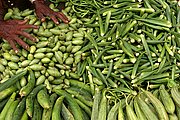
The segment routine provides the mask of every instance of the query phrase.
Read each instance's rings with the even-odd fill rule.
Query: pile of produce
[[[34,10],[27,9],[21,12],[18,8],[9,9],[4,18],[5,20],[12,19],[29,19],[29,24],[38,25],[40,29],[31,29],[25,31],[36,37],[39,41],[35,43],[28,39],[22,37],[23,40],[30,45],[30,49],[26,50],[19,46],[20,52],[17,54],[13,51],[8,42],[2,39],[0,46],[0,120],[26,120],[30,119],[35,120],[104,120],[163,120],[180,120],[180,32],[180,7],[177,1],[169,0],[105,0],[67,0],[65,7],[62,11],[70,20],[69,24],[60,23],[58,26],[49,19],[44,22],[40,22],[36,16]],[[49,7],[55,11],[59,11],[57,8],[59,2],[51,0]]]

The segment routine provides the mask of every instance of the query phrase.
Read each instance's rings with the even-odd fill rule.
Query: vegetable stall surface
[[[180,105],[179,101],[180,97],[179,85],[180,77],[180,35],[179,31],[180,17],[180,10],[179,3],[174,0],[113,0],[87,0],[83,1],[79,0],[70,0],[66,2],[66,8],[62,11],[70,20],[69,24],[60,23],[60,25],[56,25],[52,21],[48,20],[42,23],[37,19],[33,10],[28,10],[21,11],[17,8],[9,9],[4,19],[29,19],[29,24],[39,25],[39,29],[29,30],[26,31],[37,37],[38,43],[33,43],[29,40],[25,38],[21,38],[32,47],[28,51],[17,46],[22,50],[16,55],[7,42],[2,40],[0,52],[0,119],[24,119],[33,118],[31,119],[74,120],[114,120],[118,119],[122,120],[127,119],[149,120],[156,119],[165,120],[180,119]],[[60,1],[56,1],[48,7],[56,11],[60,11],[56,7]]]

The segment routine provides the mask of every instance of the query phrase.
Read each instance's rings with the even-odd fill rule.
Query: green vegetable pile
[[[0,120],[26,120],[30,119],[35,120],[114,120],[176,120],[180,119],[180,27],[180,7],[178,2],[174,0],[106,0],[69,0],[62,11],[70,20],[69,24],[60,23],[58,26],[49,19],[42,23],[38,19],[35,14],[34,10],[27,9],[21,12],[18,8],[9,9],[4,18],[5,20],[12,19],[29,19],[29,24],[38,25],[40,29],[30,29],[25,31],[37,38],[39,42],[35,43],[24,37],[21,38],[32,47],[28,51],[18,46],[20,51],[17,55],[5,40],[1,39],[0,50]],[[50,8],[58,12],[58,1],[52,2],[54,3],[49,5]]]

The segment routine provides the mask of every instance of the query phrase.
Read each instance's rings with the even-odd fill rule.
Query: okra
[[[137,20],[141,21],[152,24],[158,25],[164,27],[171,28],[172,26],[171,22],[168,21],[163,19],[152,18],[150,19],[139,19]]]
[[[170,114],[169,117],[170,120],[178,120],[178,116],[177,118],[176,114]]]

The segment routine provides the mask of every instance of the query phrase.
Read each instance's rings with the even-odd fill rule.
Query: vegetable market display
[[[29,19],[29,24],[38,25],[40,29],[32,29],[25,31],[38,38],[38,42],[34,43],[25,38],[21,38],[32,47],[28,51],[23,49],[19,46],[20,51],[17,55],[7,42],[2,40],[0,54],[0,120],[26,120],[30,119],[37,120],[114,120],[180,120],[180,93],[179,89],[180,73],[180,16],[180,8],[177,1],[169,0],[109,0],[104,1],[98,0],[70,0],[66,2],[66,7],[62,11],[70,20],[69,24],[60,23],[59,25],[54,24],[51,20],[41,23],[36,16],[33,10],[28,9],[21,11],[17,8],[9,9],[4,18],[5,20],[12,19]],[[59,2],[56,1],[48,7],[58,12],[57,6]]]

